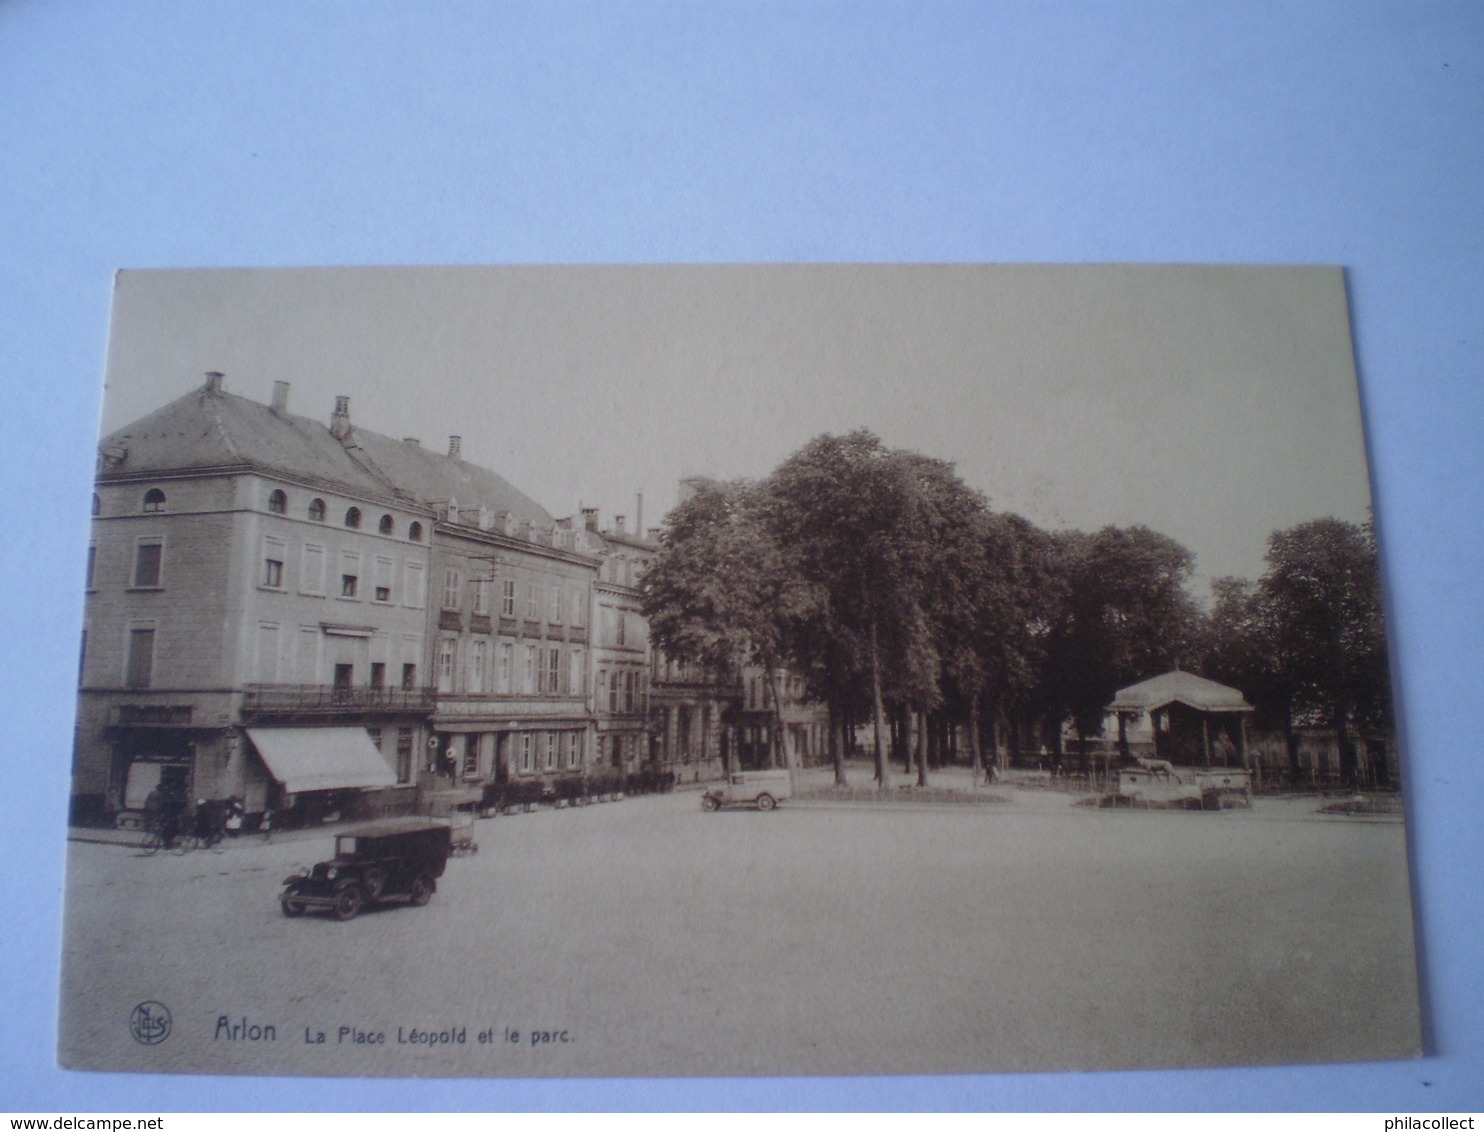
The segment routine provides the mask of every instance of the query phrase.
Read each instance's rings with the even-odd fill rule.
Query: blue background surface
[[[38,1110],[744,1107],[1447,1110],[1484,1107],[1480,720],[1484,715],[1480,422],[1484,420],[1484,8],[1475,3],[574,4],[78,3],[13,0],[0,7],[0,420],[4,490],[0,835],[7,922],[0,996],[0,1108]],[[337,1081],[125,1077],[61,1073],[53,1064],[65,805],[89,489],[113,270],[122,267],[361,264],[744,261],[1318,262],[1346,265],[1391,604],[1430,1055],[1417,1063],[1087,1075],[677,1082]]]

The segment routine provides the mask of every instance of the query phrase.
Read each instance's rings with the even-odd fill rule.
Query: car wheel
[[[354,885],[348,885],[337,892],[333,910],[336,920],[347,921],[355,918],[361,912],[364,905],[363,897],[360,888]]]
[[[280,898],[281,908],[284,916],[291,918],[296,918],[303,915],[305,911],[305,906],[303,902],[295,897],[299,896],[297,890],[288,890]]]
[[[414,906],[420,907],[426,905],[430,900],[434,892],[435,886],[433,880],[424,873],[415,879],[410,890],[410,903]]]
[[[379,869],[371,869],[362,877],[361,886],[364,892],[364,896],[367,901],[373,903],[380,900],[385,889],[386,881],[385,874]]]
[[[158,853],[164,846],[164,838],[157,832],[149,834],[142,843],[140,848],[143,855],[148,856],[152,856]]]
[[[705,794],[702,798],[702,807],[705,812],[713,812],[719,809],[719,802],[715,797],[709,794]]]
[[[757,801],[757,805],[760,811],[767,812],[773,810],[777,804],[774,798],[766,792],[758,796]]]

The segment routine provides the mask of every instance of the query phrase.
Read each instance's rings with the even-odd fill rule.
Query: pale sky
[[[1199,581],[1227,574],[1258,577],[1269,532],[1323,515],[1363,522],[1370,506],[1343,276],[1334,268],[994,266],[646,266],[277,269],[124,271],[116,283],[102,432],[112,431],[202,384],[205,370],[224,371],[228,391],[267,403],[275,379],[291,382],[290,411],[328,421],[336,394],[350,395],[352,423],[446,451],[448,435],[462,435],[464,458],[495,469],[558,516],[592,504],[635,523],[635,492],[644,491],[644,525],[658,525],[685,474],[761,477],[814,435],[868,427],[888,444],[947,459],[1000,510],[1016,511],[1046,528],[1147,524],[1195,551]]]

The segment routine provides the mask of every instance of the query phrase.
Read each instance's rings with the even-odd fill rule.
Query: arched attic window
[[[381,535],[390,535],[394,534],[395,523],[393,518],[390,514],[386,514],[381,517],[378,528]]]
[[[408,537],[410,541],[419,542],[422,540],[423,530],[421,523],[414,521],[409,525],[408,532]]]
[[[282,514],[286,513],[287,507],[287,497],[285,492],[276,488],[270,495],[268,501],[268,508],[271,513],[278,514]]]
[[[326,505],[323,499],[314,498],[309,505],[307,513],[310,520],[320,522],[325,521],[326,515]]]
[[[344,524],[347,528],[354,529],[359,529],[361,525],[361,513],[359,508],[351,507],[345,512]]]
[[[143,496],[142,510],[147,513],[161,512],[165,509],[166,499],[165,493],[157,488],[152,488]]]

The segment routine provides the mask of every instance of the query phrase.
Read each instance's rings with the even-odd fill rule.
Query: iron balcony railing
[[[406,688],[354,686],[273,684],[269,685],[250,685],[244,690],[243,712],[325,712],[377,710],[396,711],[430,710],[435,704],[435,691],[429,687]]]

